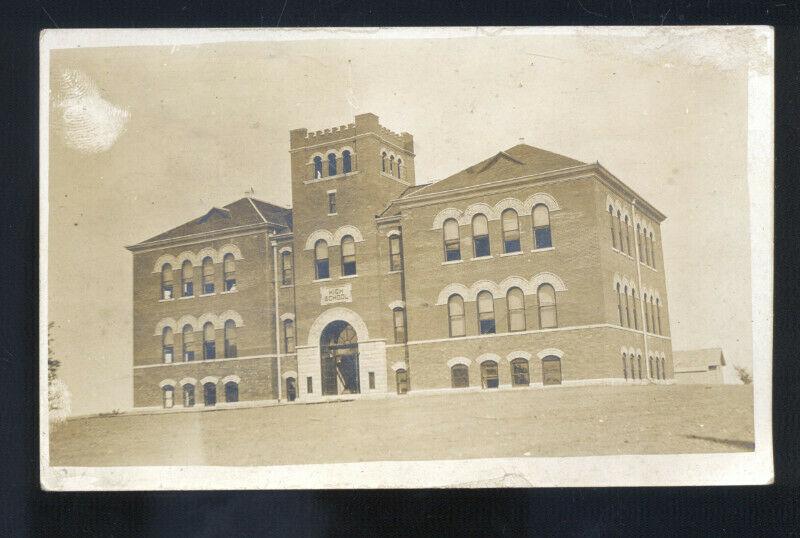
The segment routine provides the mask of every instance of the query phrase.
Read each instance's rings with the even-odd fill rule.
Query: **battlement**
[[[336,141],[346,138],[351,138],[357,135],[371,132],[413,153],[413,136],[407,132],[397,133],[379,124],[377,115],[370,113],[355,115],[355,122],[321,130],[309,131],[305,128],[294,129],[290,131],[290,143],[292,149],[312,145]]]

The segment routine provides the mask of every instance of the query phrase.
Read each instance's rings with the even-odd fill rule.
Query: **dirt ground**
[[[562,387],[544,390],[521,390],[408,396],[399,398],[186,413],[79,418],[54,427],[51,437],[51,466],[180,465],[268,465],[396,460],[451,459],[498,457],[693,453],[753,451],[754,447],[753,398],[751,386],[674,385],[670,386],[630,386]]]

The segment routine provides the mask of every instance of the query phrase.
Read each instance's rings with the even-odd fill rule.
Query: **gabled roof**
[[[721,348],[708,348],[703,349],[680,351],[673,351],[673,364],[675,369],[681,370],[685,369],[692,370],[707,370],[709,365],[725,366],[726,362]]]
[[[212,207],[208,212],[201,216],[144,241],[133,247],[151,243],[215,232],[251,225],[268,224],[282,231],[290,231],[292,224],[292,210],[249,197],[245,197],[222,207]]]
[[[403,198],[458,189],[476,185],[564,169],[587,164],[580,161],[525,144],[518,144],[444,179],[403,194]]]

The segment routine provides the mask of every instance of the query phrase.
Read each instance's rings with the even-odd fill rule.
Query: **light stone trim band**
[[[213,262],[216,264],[222,263],[224,256],[229,253],[233,255],[235,260],[240,260],[244,259],[238,246],[231,244],[227,244],[217,249],[206,247],[195,253],[188,251],[183,251],[179,255],[175,256],[168,254],[161,255],[156,261],[152,273],[160,273],[165,264],[169,264],[173,271],[180,270],[185,261],[190,261],[194,267],[200,267],[204,258],[208,256],[212,258]]]
[[[488,220],[499,220],[504,210],[510,208],[514,209],[520,216],[530,216],[535,206],[543,203],[551,212],[560,210],[560,206],[550,194],[539,192],[529,197],[523,202],[518,199],[510,197],[501,200],[492,206],[482,202],[469,205],[464,211],[451,207],[441,210],[434,218],[431,230],[440,230],[446,220],[453,218],[457,220],[460,226],[470,225],[474,216],[480,213],[485,215]]]
[[[556,292],[562,292],[567,291],[567,287],[561,278],[550,272],[540,272],[529,280],[519,276],[510,276],[501,281],[499,285],[490,280],[480,280],[474,283],[469,287],[459,283],[451,283],[441,290],[437,298],[436,305],[446,305],[449,297],[454,294],[460,295],[466,303],[475,301],[478,294],[482,291],[488,291],[496,298],[505,296],[512,287],[519,287],[527,295],[534,295],[543,283],[551,284]]]

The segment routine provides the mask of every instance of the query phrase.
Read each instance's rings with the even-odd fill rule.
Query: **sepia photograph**
[[[608,486],[766,484],[773,480],[771,424],[773,234],[773,33],[767,27],[477,28],[233,30],[46,30],[41,34],[40,391],[41,484],[47,490],[119,490]]]

